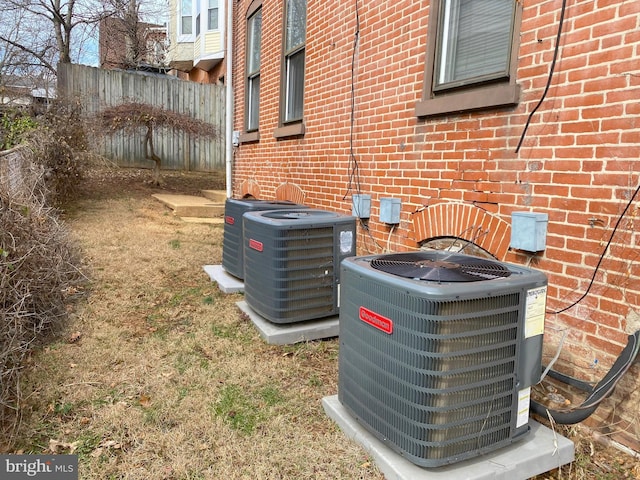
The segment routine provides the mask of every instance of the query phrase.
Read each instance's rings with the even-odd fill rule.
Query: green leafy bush
[[[23,112],[18,110],[4,112],[0,118],[0,150],[7,150],[14,147],[22,142],[28,133],[37,127],[37,122],[32,118]]]

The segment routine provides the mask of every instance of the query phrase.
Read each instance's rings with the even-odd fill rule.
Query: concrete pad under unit
[[[217,282],[219,287],[222,292],[227,294],[244,292],[244,282],[226,272],[221,265],[204,265],[204,270],[209,276],[211,280]]]
[[[281,345],[288,345],[306,341],[330,338],[335,337],[339,335],[339,316],[334,316],[316,320],[287,324],[275,324],[265,319],[249,307],[245,300],[237,303],[238,308],[243,312],[247,314],[258,330],[261,336],[268,344]]]
[[[530,419],[531,432],[524,438],[508,446],[487,454],[451,465],[430,469],[422,468],[410,462],[386,446],[357,422],[346,410],[336,395],[323,398],[322,403],[326,414],[336,422],[346,436],[356,441],[370,454],[387,480],[524,480],[549,471],[573,461],[575,450],[573,442],[548,428]]]

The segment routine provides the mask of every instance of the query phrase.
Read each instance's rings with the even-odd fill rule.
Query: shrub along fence
[[[216,139],[198,138],[179,131],[161,130],[155,133],[154,143],[156,152],[162,159],[162,169],[210,172],[225,169],[224,125],[225,111],[225,86],[199,83],[180,80],[173,76],[114,70],[108,70],[73,64],[60,64],[58,68],[58,91],[60,96],[81,101],[85,114],[92,115],[107,107],[135,101],[178,112],[215,125],[219,133]],[[96,150],[122,167],[153,167],[153,162],[145,159],[144,144],[144,131],[138,136],[120,132],[102,139]]]
[[[7,152],[0,152],[0,433],[6,442],[10,442],[14,424],[18,421],[21,401],[19,376],[29,352],[65,323],[68,313],[66,307],[69,301],[81,291],[85,278],[80,270],[81,262],[79,250],[75,247],[65,226],[58,218],[56,210],[48,205],[49,193],[45,182],[46,170],[45,166],[33,160],[34,150],[20,147]]]

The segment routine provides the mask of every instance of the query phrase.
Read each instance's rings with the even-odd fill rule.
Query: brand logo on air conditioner
[[[381,315],[366,308],[361,306],[359,309],[359,318],[364,322],[388,334],[393,334],[393,322],[392,320]]]
[[[264,246],[262,242],[253,239],[249,239],[249,247],[259,252],[262,252],[264,248]]]
[[[234,225],[235,223],[235,218],[231,216],[225,216],[225,223],[230,225]]]

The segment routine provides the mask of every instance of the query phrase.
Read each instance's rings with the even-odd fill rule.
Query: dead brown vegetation
[[[77,100],[61,98],[54,102],[38,120],[39,127],[31,132],[25,144],[30,159],[35,163],[44,166],[46,185],[50,192],[50,204],[57,206],[73,198],[85,167],[91,158],[84,121],[82,117],[82,106]]]
[[[0,184],[0,404],[0,425],[4,434],[10,436],[20,418],[22,391],[20,387],[21,372],[25,366],[25,361],[34,349],[64,325],[70,300],[78,295],[81,290],[84,278],[80,270],[80,257],[65,225],[60,221],[57,213],[48,203],[50,194],[45,182],[46,168],[31,161],[30,150],[24,149],[14,153],[10,167],[4,169]],[[3,157],[2,162],[10,162]]]
[[[11,451],[77,453],[80,458],[80,478],[175,479],[307,478],[320,479],[383,479],[366,454],[344,436],[322,411],[321,398],[336,393],[338,343],[335,339],[282,347],[266,345],[235,304],[241,295],[223,295],[204,272],[203,265],[221,262],[222,225],[183,222],[149,194],[162,191],[192,193],[197,186],[216,189],[223,187],[220,176],[166,173],[164,190],[143,182],[149,172],[125,171],[123,176],[113,172],[89,172],[83,188],[87,196],[67,207],[66,219],[88,262],[92,281],[90,296],[76,308],[64,336],[31,358],[29,372],[25,377],[22,421],[12,440]]]
[[[235,305],[242,295],[223,295],[202,270],[203,265],[221,262],[222,225],[183,222],[150,196],[156,192],[196,193],[201,189],[223,189],[222,176],[165,172],[162,190],[143,181],[149,173],[137,170],[89,171],[82,185],[83,198],[68,206],[66,220],[82,249],[91,271],[91,295],[75,308],[66,333],[55,342],[31,357],[24,390],[23,419],[12,440],[10,451],[76,453],[80,456],[80,479],[360,479],[383,480],[373,461],[358,445],[346,438],[321,409],[322,397],[337,394],[337,338],[282,347],[267,345]],[[557,430],[577,443],[577,461],[538,479],[640,479],[635,459],[612,448],[605,448],[578,427]]]

